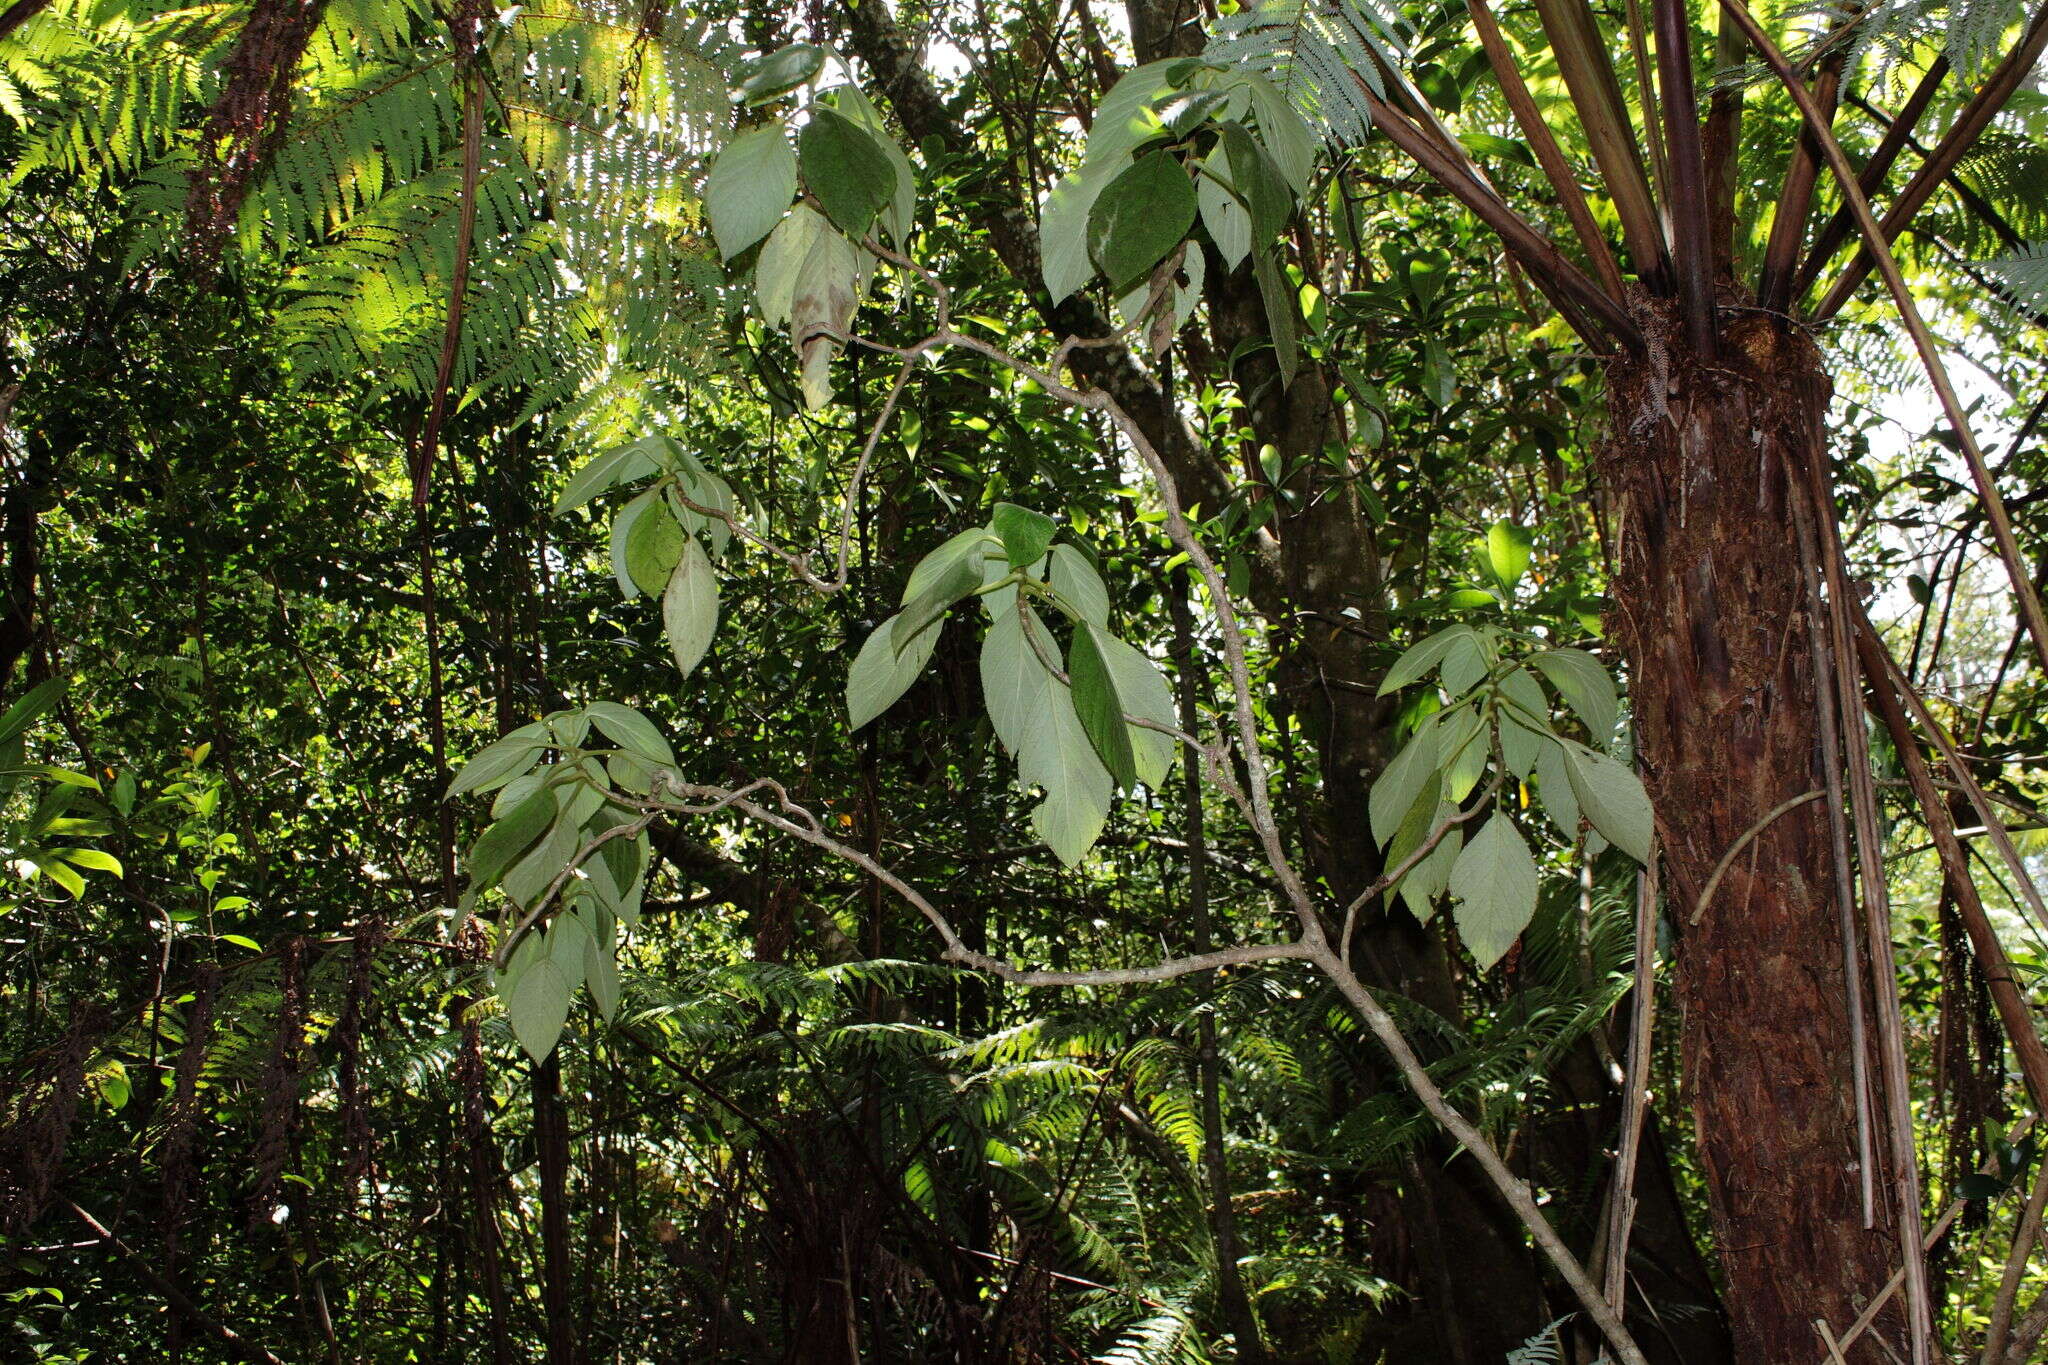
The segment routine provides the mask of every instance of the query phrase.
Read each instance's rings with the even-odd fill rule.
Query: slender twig
[[[1823,797],[1828,793],[1818,788],[1791,798],[1774,807],[1745,830],[1725,851],[1703,887],[1688,922],[1694,926],[1701,922],[1724,876],[1741,852],[1779,818],[1805,804]]]
[[[1658,895],[1657,864],[1654,860],[1638,874],[1631,1032],[1621,1127],[1621,1144],[1612,1181],[1611,1223],[1608,1231],[1604,1286],[1608,1303],[1616,1314],[1624,1313],[1627,1249],[1637,1202],[1633,1189],[1648,1098],[1648,1084],[1655,1002],[1656,918]]]

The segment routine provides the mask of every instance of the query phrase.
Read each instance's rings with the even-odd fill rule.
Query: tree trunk
[[[1646,356],[1610,367],[1610,440],[1601,455],[1604,490],[1617,524],[1616,633],[1630,663],[1642,771],[1660,818],[1662,854],[1670,871],[1684,1065],[1739,1361],[1773,1362],[1822,1357],[1816,1318],[1840,1334],[1886,1283],[1896,1260],[1897,1235],[1880,1196],[1874,1227],[1864,1228],[1849,992],[1866,979],[1860,961],[1846,962],[1834,851],[1825,802],[1788,803],[1820,788],[1821,677],[1806,624],[1809,588],[1793,526],[1804,471],[1826,458],[1823,424],[1831,391],[1814,345],[1775,316],[1748,312],[1727,325],[1717,361],[1696,363],[1671,320],[1646,304],[1637,311],[1649,341]],[[1692,924],[1698,897],[1727,852],[1760,823],[1763,829],[1728,867],[1706,912]],[[1878,1318],[1875,1332],[1902,1345],[1897,1308]],[[1871,1134],[1877,1191],[1885,1189],[1882,1133]],[[1847,1354],[1853,1363],[1885,1358],[1867,1337]]]

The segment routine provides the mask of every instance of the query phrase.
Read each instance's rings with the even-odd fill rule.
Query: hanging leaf
[[[1650,802],[1638,777],[1624,765],[1598,752],[1565,740],[1560,746],[1568,781],[1583,815],[1603,837],[1639,862],[1647,864],[1654,837],[1654,818]]]
[[[593,913],[593,925],[586,941],[586,959],[583,971],[584,983],[601,1018],[608,1024],[615,1020],[620,996],[620,984],[616,956],[616,930],[613,914],[598,907]]]
[[[954,559],[938,578],[891,621],[889,636],[892,646],[900,652],[907,648],[912,638],[921,634],[957,603],[976,591],[983,582],[979,566],[966,555]]]
[[[1284,283],[1283,268],[1272,251],[1261,247],[1253,252],[1254,274],[1260,289],[1283,387],[1292,385],[1300,363],[1294,293]]]
[[[503,874],[549,829],[557,814],[557,804],[553,792],[544,789],[536,791],[488,827],[472,846],[468,860],[472,887],[481,889],[495,885]]]
[[[1092,745],[1119,789],[1129,789],[1136,784],[1136,767],[1128,726],[1123,717],[1124,708],[1097,638],[1099,628],[1084,624],[1076,628],[1067,660],[1075,710]]]
[[[1369,823],[1375,843],[1384,846],[1392,839],[1419,795],[1438,774],[1438,726],[1435,716],[1423,720],[1410,740],[1387,766],[1373,785],[1369,797]]]
[[[1595,656],[1580,650],[1566,648],[1546,651],[1532,655],[1528,661],[1549,680],[1570,707],[1583,721],[1593,742],[1601,747],[1609,744],[1619,712],[1618,696],[1613,681]]]
[[[1107,667],[1125,715],[1172,727],[1177,723],[1173,695],[1165,677],[1151,659],[1130,644],[1091,624],[1080,628],[1090,635]],[[1137,782],[1156,791],[1172,766],[1177,740],[1156,730],[1127,724]]]
[[[1060,303],[1089,281],[1095,270],[1088,251],[1088,226],[1093,207],[1103,188],[1121,171],[1123,163],[1103,159],[1089,161],[1078,171],[1063,177],[1048,195],[1040,212],[1041,276],[1054,304]]]
[[[856,242],[867,235],[881,209],[895,197],[896,170],[875,134],[828,106],[813,103],[808,120],[798,137],[798,151],[804,182],[834,225]]]
[[[674,659],[686,679],[700,663],[710,644],[717,624],[719,593],[715,572],[696,537],[686,537],[682,554],[666,586],[662,600],[663,625]]]
[[[656,503],[652,509],[635,518],[630,528],[624,552],[626,572],[637,590],[651,597],[660,594],[668,583],[683,553],[685,541],[692,538],[669,512],[666,503]]]
[[[523,967],[505,984],[504,1003],[516,1038],[536,1063],[542,1062],[554,1049],[566,1024],[572,991],[560,969],[550,957],[539,957]]]
[[[1056,648],[1042,621],[1027,608],[1021,613],[1014,608],[995,616],[981,652],[980,667],[985,702],[999,739],[1018,762],[1021,785],[1043,787],[1046,796],[1032,814],[1034,829],[1066,866],[1078,862],[1099,835],[1114,795],[1114,780],[1097,755],[1077,715],[1070,690],[1053,675],[1025,637],[1026,621],[1047,654],[1056,658]]]
[[[559,517],[582,506],[616,484],[633,482],[657,472],[660,466],[656,457],[648,448],[648,437],[599,454],[581,466],[554,503],[553,513]]]
[[[1569,777],[1562,741],[1553,739],[1540,744],[1534,768],[1541,803],[1547,816],[1568,842],[1576,842],[1580,836],[1581,814],[1576,794]]]
[[[1490,755],[1487,743],[1489,732],[1478,704],[1473,702],[1442,715],[1437,724],[1439,763],[1443,776],[1446,799],[1459,803],[1473,790],[1486,768]]]
[[[741,132],[718,156],[705,180],[704,205],[723,260],[729,261],[770,233],[790,206],[797,193],[797,163],[780,119]]]
[[[784,328],[789,326],[795,293],[803,268],[821,237],[833,235],[831,227],[825,218],[807,205],[799,204],[775,228],[756,260],[755,271],[757,301],[764,323],[769,327]]]
[[[1455,917],[1460,935],[1482,969],[1490,968],[1506,953],[1534,917],[1539,887],[1537,867],[1525,841],[1508,816],[1496,813],[1463,849],[1451,871],[1448,890],[1456,900]]]
[[[1204,163],[1196,185],[1199,216],[1226,267],[1233,270],[1242,264],[1251,251],[1253,240],[1253,228],[1250,212],[1231,190],[1218,180],[1218,175],[1228,178],[1227,166],[1213,153]]]
[[[1231,187],[1249,211],[1254,243],[1262,246],[1277,239],[1293,212],[1294,198],[1287,181],[1271,158],[1241,124],[1225,123],[1220,128],[1221,142],[1231,170]]]
[[[1144,155],[1102,189],[1090,212],[1088,224],[1088,252],[1114,293],[1126,292],[1141,280],[1190,232],[1197,210],[1194,187],[1177,159],[1163,150]]]
[[[900,604],[906,606],[926,592],[957,563],[964,559],[980,570],[982,554],[1000,547],[998,539],[987,528],[975,527],[957,534],[923,557],[913,569],[904,587]]]
[[[846,696],[851,729],[857,731],[892,706],[924,670],[935,647],[943,627],[935,622],[905,640],[900,649],[894,643],[895,625],[903,619],[901,615],[891,617],[868,636],[848,673]]]

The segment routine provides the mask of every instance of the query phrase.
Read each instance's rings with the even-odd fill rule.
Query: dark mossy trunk
[[[1603,486],[1615,525],[1615,631],[1629,661],[1643,775],[1656,807],[1678,938],[1676,973],[1685,1071],[1738,1361],[1817,1360],[1824,1350],[1815,1319],[1842,1333],[1886,1283],[1896,1263],[1897,1234],[1885,1211],[1885,1171],[1875,1170],[1876,1226],[1864,1227],[1850,994],[1865,977],[1860,962],[1845,961],[1835,849],[1825,801],[1796,799],[1821,789],[1822,674],[1808,627],[1809,586],[1794,519],[1807,472],[1826,457],[1825,424],[1830,388],[1814,345],[1777,316],[1736,313],[1713,361],[1695,359],[1666,317],[1640,308],[1648,355],[1611,367],[1610,440],[1602,455]],[[1759,824],[1764,828],[1729,866],[1698,924],[1692,910],[1723,856]],[[1895,1305],[1875,1328],[1897,1348],[1904,1339]],[[1855,1363],[1886,1358],[1868,1338],[1848,1352]],[[1882,1163],[1881,1133],[1869,1145]]]

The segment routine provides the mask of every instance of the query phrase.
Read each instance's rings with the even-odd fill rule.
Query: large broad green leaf
[[[1490,733],[1478,704],[1474,703],[1453,709],[1442,716],[1437,726],[1439,761],[1446,799],[1460,803],[1473,789],[1484,774],[1490,755]]]
[[[692,536],[686,537],[683,551],[662,596],[663,623],[673,656],[685,678],[694,670],[708,649],[717,625],[719,594],[716,575],[700,543]]]
[[[1197,200],[1200,217],[1226,267],[1235,270],[1249,255],[1253,242],[1253,226],[1249,211],[1232,190],[1218,180],[1219,175],[1228,180],[1227,159],[1212,152],[1197,180]]]
[[[654,597],[664,590],[683,554],[685,542],[691,538],[670,512],[666,502],[658,502],[631,521],[623,554],[627,575],[638,591]]]
[[[1462,639],[1473,637],[1475,633],[1471,627],[1459,625],[1439,631],[1412,646],[1399,657],[1384,677],[1378,689],[1378,695],[1383,696],[1419,680],[1438,667],[1453,647]]]
[[[994,616],[980,655],[979,666],[985,705],[999,740],[1014,758],[1021,755],[1038,716],[1049,707],[1048,696],[1059,684],[1024,637],[1026,617],[1048,657],[1056,657],[1056,645],[1043,623],[1027,606],[1021,613],[1014,607]]]
[[[522,1046],[537,1063],[543,1061],[555,1048],[567,1019],[572,991],[560,969],[550,957],[541,956],[526,964],[503,983],[506,1010],[515,1035]]]
[[[1455,639],[1444,655],[1441,665],[1441,676],[1445,690],[1454,699],[1466,694],[1484,679],[1489,669],[1489,663],[1479,635],[1475,632]]]
[[[898,652],[907,649],[912,638],[924,632],[954,605],[976,591],[982,584],[982,569],[968,555],[954,558],[948,567],[891,621],[889,639]]]
[[[1078,718],[1069,689],[1055,685],[1037,730],[1020,761],[1020,777],[1024,784],[1043,787],[1044,797],[1032,814],[1034,828],[1065,866],[1077,864],[1101,833],[1114,795],[1113,779],[1100,760]]]
[[[1456,808],[1441,801],[1441,781],[1433,773],[1407,812],[1386,851],[1386,863],[1389,869],[1401,863],[1421,847],[1443,815],[1456,813]],[[1456,841],[1461,848],[1460,831],[1454,831],[1403,877],[1399,885],[1400,896],[1420,921],[1426,923],[1434,913],[1434,900],[1445,890],[1451,865],[1456,861],[1456,847],[1446,856],[1445,845]]]
[[[826,54],[823,48],[808,43],[798,43],[785,46],[759,61],[737,88],[744,101],[750,107],[768,102],[786,93],[814,77],[822,67]]]
[[[877,109],[856,84],[846,84],[829,92],[849,118],[870,132],[894,168],[895,174],[891,197],[880,214],[880,224],[891,240],[900,247],[907,238],[915,214],[916,173],[907,156],[887,129]]]
[[[1178,160],[1168,152],[1158,151],[1142,156],[1101,190],[1090,212],[1088,227],[1088,252],[1114,293],[1129,290],[1185,238],[1192,227],[1197,210],[1194,186]]]
[[[1482,969],[1491,967],[1514,943],[1535,915],[1538,891],[1538,870],[1526,842],[1507,815],[1495,813],[1459,855],[1449,877],[1449,890],[1456,899],[1455,917],[1461,937]]]
[[[900,605],[907,606],[928,590],[957,563],[964,559],[975,564],[979,571],[981,555],[1000,547],[1000,541],[984,527],[974,527],[955,535],[923,557],[913,569],[903,589]]]
[[[1302,116],[1271,81],[1260,75],[1247,75],[1245,80],[1250,93],[1262,144],[1298,196],[1307,195],[1314,169],[1315,140]]]
[[[788,210],[797,192],[797,163],[780,119],[741,132],[719,155],[705,180],[704,197],[707,215],[723,258],[728,261],[766,236]]]
[[[1041,267],[1043,281],[1055,305],[1065,299],[1091,279],[1095,269],[1088,252],[1088,224],[1097,196],[1126,163],[1104,159],[1091,161],[1056,184],[1042,207],[1040,225]]]
[[[580,468],[557,499],[553,509],[555,516],[561,516],[582,506],[608,489],[620,483],[629,483],[657,472],[660,466],[657,456],[649,448],[653,438],[642,438],[597,455]]]
[[[586,959],[583,972],[584,983],[602,1019],[609,1024],[615,1018],[619,1001],[620,985],[616,959],[616,930],[614,916],[602,907],[592,907],[591,924],[586,946]]]
[[[1106,587],[1090,558],[1076,546],[1063,542],[1052,547],[1048,582],[1053,589],[1085,621],[1101,626],[1108,625],[1110,604]]]
[[[1042,621],[1026,607],[1021,615],[1014,606],[993,620],[981,654],[980,666],[985,702],[999,739],[1018,762],[1020,784],[1042,786],[1045,796],[1033,814],[1034,828],[1066,865],[1076,863],[1100,833],[1115,787],[1081,724],[1069,690],[1054,677],[1024,635],[1026,618],[1047,656],[1057,659],[1057,647]]]
[[[1439,766],[1437,719],[1432,716],[1423,720],[1410,740],[1388,765],[1374,783],[1369,796],[1369,820],[1375,844],[1384,846],[1392,839],[1426,785],[1436,778]]]
[[[756,260],[755,271],[757,301],[765,324],[770,327],[783,328],[789,325],[795,291],[804,266],[820,238],[833,232],[825,217],[806,205],[798,204],[774,230]]]
[[[1254,243],[1262,245],[1277,239],[1293,212],[1294,198],[1287,181],[1271,158],[1242,125],[1227,123],[1221,126],[1221,143],[1231,170],[1231,187],[1249,210]]]
[[[1109,672],[1125,715],[1168,726],[1176,724],[1174,701],[1167,680],[1154,663],[1139,650],[1091,623],[1078,628],[1090,636]],[[1171,736],[1135,725],[1127,725],[1137,782],[1157,790],[1172,765],[1176,742]]]
[[[1270,336],[1283,386],[1291,385],[1299,369],[1300,359],[1295,295],[1275,252],[1258,245],[1252,255],[1255,278],[1259,286],[1270,331]]]
[[[1011,503],[1001,502],[993,509],[990,528],[1000,540],[1012,567],[1022,567],[1034,564],[1045,555],[1057,528],[1056,522],[1049,516]]]
[[[1568,741],[1560,743],[1565,772],[1582,814],[1603,837],[1641,863],[1648,863],[1654,835],[1654,819],[1651,805],[1639,778],[1625,766],[1603,754]]]
[[[1567,841],[1576,842],[1580,836],[1581,814],[1576,793],[1570,779],[1562,741],[1552,740],[1541,745],[1534,766],[1539,799],[1547,816]]]
[[[662,491],[658,486],[645,490],[631,500],[612,519],[609,538],[610,561],[615,578],[624,597],[631,601],[641,592],[628,565],[627,552],[635,524],[662,499]]]
[[[846,696],[851,728],[857,731],[895,703],[922,672],[928,662],[944,626],[936,620],[906,640],[900,649],[894,644],[894,626],[902,619],[900,614],[882,623],[865,641],[848,673]]]
[[[553,791],[536,790],[488,827],[472,846],[468,860],[472,886],[478,888],[491,887],[553,824],[558,808]]]
[[[588,929],[575,910],[565,909],[554,917],[546,936],[549,960],[554,963],[572,994],[582,984],[590,940]]]
[[[1171,73],[1176,61],[1162,60],[1139,66],[1122,77],[1101,100],[1094,114],[1085,153],[1085,162],[1111,161],[1120,162],[1121,158],[1166,130],[1155,109],[1159,103],[1175,93]]]
[[[1531,656],[1529,662],[1546,677],[1585,724],[1594,744],[1605,747],[1611,739],[1619,710],[1616,689],[1604,666],[1593,656],[1583,651],[1568,648],[1545,651]]]
[[[1123,719],[1124,707],[1098,641],[1099,628],[1084,624],[1076,628],[1067,661],[1074,706],[1085,733],[1119,789],[1127,789],[1136,784],[1136,767],[1128,723]]]
[[[616,702],[606,700],[591,703],[585,710],[593,722],[616,742],[643,758],[665,766],[673,766],[675,761],[672,749],[657,727],[637,710]]]
[[[1487,567],[1504,588],[1512,590],[1526,573],[1531,562],[1533,541],[1528,530],[1509,521],[1499,521],[1489,529],[1483,546]]]
[[[855,241],[865,237],[881,209],[894,199],[897,171],[874,132],[826,105],[812,104],[809,120],[799,135],[799,155],[804,181],[833,224]]]
[[[451,782],[446,795],[450,799],[471,791],[489,791],[505,784],[530,769],[550,742],[550,732],[544,723],[536,722],[517,729],[479,751]]]

